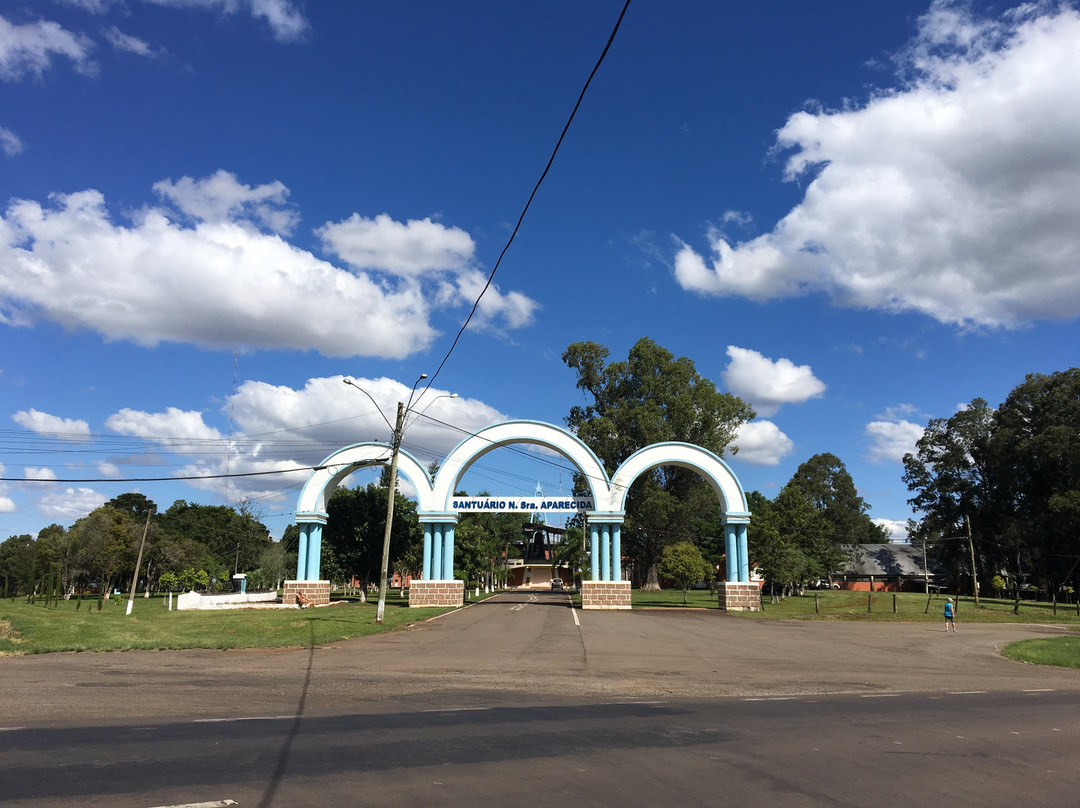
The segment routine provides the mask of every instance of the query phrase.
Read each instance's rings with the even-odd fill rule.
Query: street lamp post
[[[379,594],[376,617],[376,623],[381,624],[384,618],[387,583],[389,551],[396,492],[399,450],[402,439],[405,418],[411,406],[417,385],[428,376],[424,372],[414,384],[407,403],[398,402],[396,424],[393,428],[390,472],[387,511],[382,552]],[[355,384],[351,379],[345,378],[344,382],[362,391],[378,406],[367,391]]]

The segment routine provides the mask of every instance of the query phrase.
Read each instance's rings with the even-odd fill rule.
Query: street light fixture
[[[382,624],[384,617],[387,582],[389,549],[396,492],[399,451],[404,427],[404,421],[419,383],[428,377],[423,372],[413,385],[407,403],[398,402],[396,421],[396,426],[392,426],[392,448],[386,520],[384,532],[379,590],[379,597],[375,623]],[[378,404],[369,393],[350,379],[345,377],[344,382],[366,394],[378,408]],[[379,409],[380,413],[390,426],[389,422]]]

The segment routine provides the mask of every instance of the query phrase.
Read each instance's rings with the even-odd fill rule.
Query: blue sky
[[[311,465],[342,445],[390,436],[372,401],[340,380],[354,377],[390,418],[420,373],[434,374],[505,243],[622,8],[621,3],[298,3],[285,0],[15,0],[0,8],[0,486],[0,538],[74,521],[116,494],[137,489],[166,509],[177,498],[214,505],[249,500],[277,536],[291,521],[304,472],[183,482],[133,480],[273,471]],[[1080,333],[1080,16],[1073,5],[849,1],[729,4],[635,0],[473,322],[418,407],[404,446],[423,460],[445,455],[466,433],[506,417],[561,422],[582,396],[559,356],[570,342],[593,339],[620,360],[642,335],[694,361],[700,373],[756,405],[730,464],[746,488],[772,496],[812,454],[831,451],[845,462],[874,517],[898,529],[910,515],[900,462],[927,423],[980,396],[996,406],[1028,374],[1075,366]],[[510,495],[570,490],[570,466],[549,455],[501,449],[485,457],[465,480],[468,490]]]

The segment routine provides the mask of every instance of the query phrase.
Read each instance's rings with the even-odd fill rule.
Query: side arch
[[[322,529],[328,520],[327,501],[333,492],[346,477],[363,467],[390,463],[392,448],[389,444],[371,442],[349,446],[330,454],[311,475],[301,491],[296,512],[297,525],[300,530],[297,567],[297,582],[320,581]],[[408,478],[417,491],[418,511],[428,509],[431,499],[432,486],[426,470],[416,459],[404,451],[399,450],[398,461],[399,472]],[[329,590],[324,593],[329,597]]]
[[[623,511],[629,488],[639,476],[660,466],[676,466],[691,470],[703,476],[716,493],[725,514],[748,516],[745,493],[735,474],[719,456],[697,445],[680,442],[668,442],[650,445],[634,453],[618,468],[611,481],[611,500],[607,503],[611,511]]]
[[[623,511],[630,486],[641,475],[661,466],[677,466],[696,472],[709,483],[719,500],[725,534],[727,582],[749,584],[750,578],[747,532],[750,516],[743,487],[733,472],[719,456],[699,446],[678,442],[668,442],[651,445],[631,455],[614,474],[611,484],[611,497],[606,506],[611,511]]]
[[[302,488],[297,507],[297,515],[304,513],[326,513],[326,503],[333,492],[346,477],[363,467],[390,463],[392,448],[389,444],[370,442],[348,446],[333,453],[319,464],[322,468],[316,469]],[[429,510],[432,485],[426,469],[421,463],[404,450],[399,450],[398,471],[405,476],[417,491],[418,511]]]

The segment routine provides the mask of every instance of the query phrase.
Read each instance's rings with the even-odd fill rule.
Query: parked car
[[[551,590],[562,590],[564,587],[562,579],[558,577],[551,579]]]

